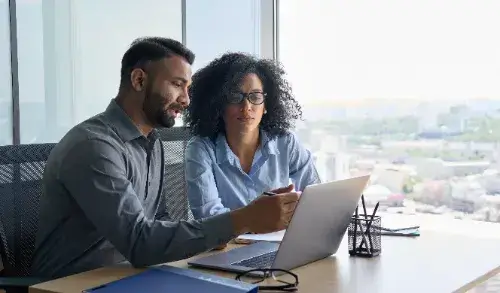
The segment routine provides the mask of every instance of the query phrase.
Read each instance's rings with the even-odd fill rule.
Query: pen
[[[365,199],[363,194],[361,197],[363,210],[365,219],[367,219],[368,216],[366,208]]]
[[[371,216],[370,222],[369,222],[367,227],[369,235],[369,240],[371,249],[373,249],[372,236],[371,238],[370,232],[371,226],[373,223],[374,218],[379,207],[379,203],[381,202],[377,202],[377,204],[376,204],[373,212]]]
[[[358,246],[357,243],[357,234],[358,218],[359,216],[358,207],[360,205],[356,206],[355,214],[355,218],[354,223],[355,224],[354,229],[354,239],[353,241],[354,253],[357,253]]]
[[[366,236],[365,232],[368,234],[368,239],[370,239],[371,238],[370,231],[369,231],[367,226],[368,222],[368,215],[367,213],[365,201],[364,194],[362,194],[361,197],[363,212],[364,221],[360,222],[360,228],[362,232],[363,237],[362,238],[359,249],[361,250],[363,246],[363,243],[366,243],[368,253],[371,253],[367,243],[366,242]],[[363,229],[363,222],[365,226],[365,230],[364,232]]]
[[[277,194],[273,192],[269,192],[267,191],[262,194],[270,196],[276,195]]]
[[[416,230],[420,228],[420,226],[414,226],[402,228],[397,228],[391,229],[393,228],[388,228],[377,226],[372,226],[372,228],[376,229],[380,229],[381,231],[394,232],[399,232],[411,230]]]
[[[363,239],[363,240],[360,245],[360,249],[361,248],[363,247],[363,243],[366,244],[369,253],[371,253],[370,251],[373,246],[372,239],[370,233],[371,226],[373,222],[375,216],[379,206],[379,202],[377,202],[374,209],[369,222],[368,222],[366,226],[366,230],[368,234],[368,241],[370,243],[366,243],[366,239]],[[370,248],[367,246],[370,245]]]

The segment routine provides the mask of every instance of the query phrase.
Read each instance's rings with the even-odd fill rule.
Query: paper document
[[[281,242],[284,236],[286,230],[277,231],[277,232],[262,234],[246,234],[240,235],[237,239],[237,240],[256,241],[262,241],[277,242]]]

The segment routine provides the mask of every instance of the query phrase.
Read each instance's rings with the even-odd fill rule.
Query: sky
[[[336,0],[287,0],[280,2],[279,27],[279,56],[284,65],[296,94],[303,103],[314,102],[320,100],[349,100],[386,98],[395,99],[411,99],[437,101],[479,98],[500,98],[500,1],[430,0],[407,1],[403,0],[352,1]]]

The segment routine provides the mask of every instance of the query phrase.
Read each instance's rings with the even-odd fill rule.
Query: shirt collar
[[[121,107],[120,107],[113,98],[108,106],[104,113],[104,114],[117,133],[125,142],[130,141],[139,137],[143,136],[137,127],[130,118]]]
[[[218,164],[222,163],[227,162],[234,164],[235,159],[236,159],[234,154],[230,148],[228,144],[224,133],[219,133],[215,141],[215,145],[216,159]],[[276,139],[271,139],[265,131],[261,130],[260,133],[260,145],[261,151],[264,156],[268,156],[272,154],[276,155],[280,153],[277,146]]]

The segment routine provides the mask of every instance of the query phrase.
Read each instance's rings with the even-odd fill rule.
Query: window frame
[[[19,106],[20,108],[19,97],[19,87],[18,64],[18,52],[17,29],[17,23],[16,0],[8,0],[8,8],[9,29],[10,35],[10,56],[11,78],[11,86],[12,108],[12,144],[16,145],[20,144],[20,113]]]

